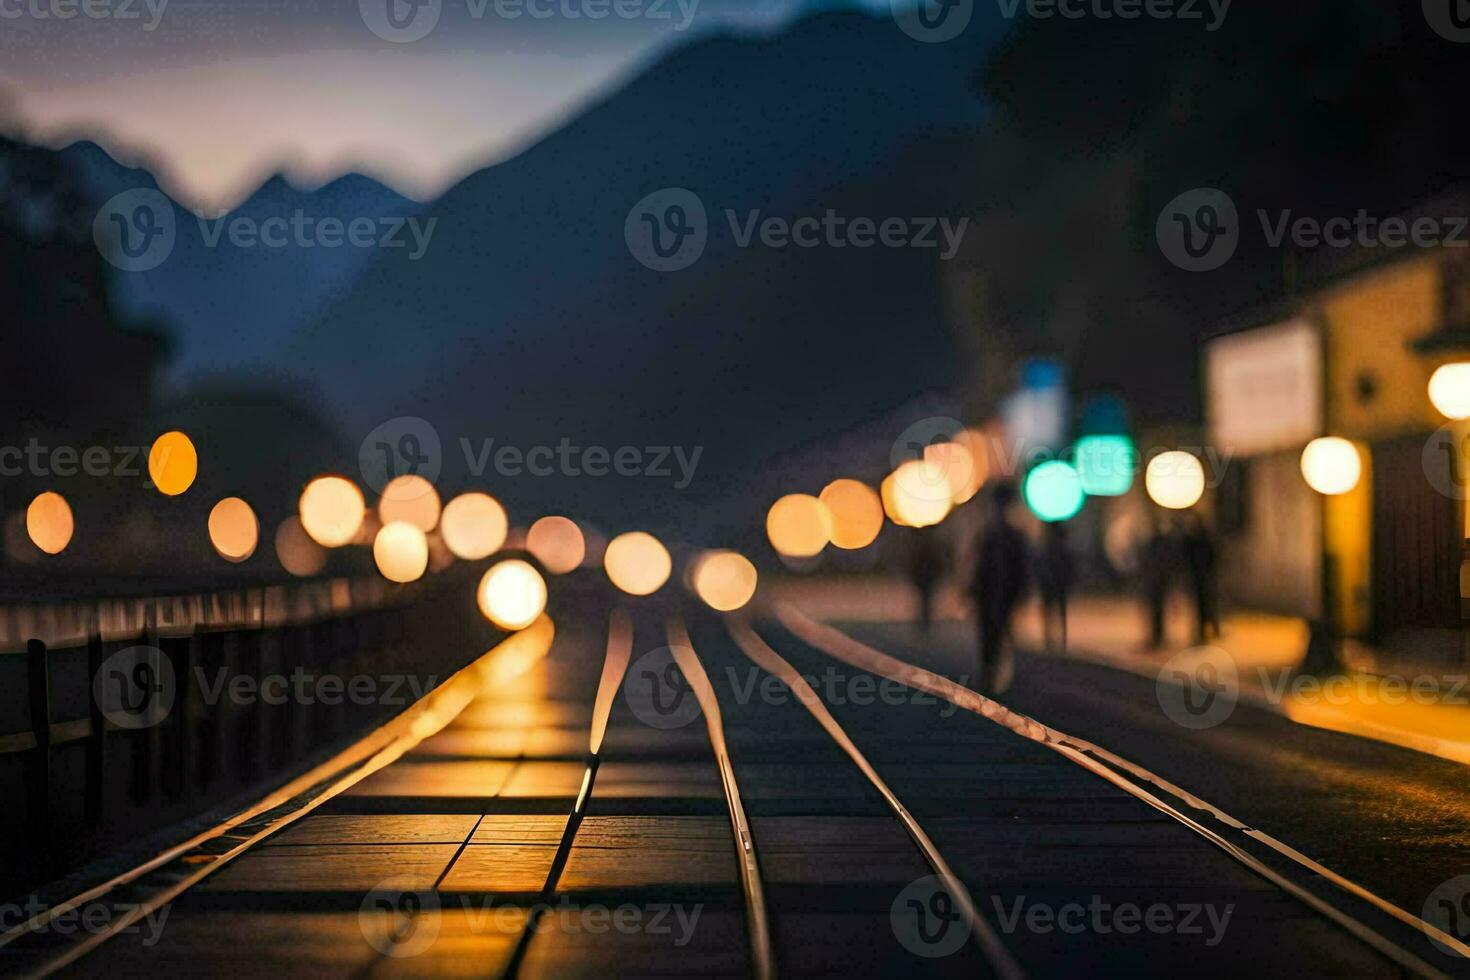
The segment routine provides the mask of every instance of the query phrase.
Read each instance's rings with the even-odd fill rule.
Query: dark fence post
[[[164,744],[165,753],[164,779],[165,795],[172,801],[183,797],[187,789],[193,727],[191,659],[192,639],[187,637],[160,638],[158,645],[161,653],[171,669],[175,679],[176,697],[169,726],[169,735]]]
[[[88,642],[89,711],[91,731],[86,748],[86,788],[85,817],[88,822],[94,824],[100,821],[105,793],[106,749],[108,722],[96,692],[104,658],[104,649],[99,625],[89,633]]]
[[[34,860],[39,871],[49,873],[53,851],[50,805],[51,776],[50,753],[52,739],[48,660],[46,643],[38,639],[30,639],[27,643],[28,688],[31,725],[35,746],[30,759],[28,787],[28,814],[30,822],[30,838],[35,846]]]
[[[201,700],[198,720],[201,730],[196,776],[197,783],[202,787],[209,787],[220,773],[224,741],[224,710],[227,699],[224,691],[229,679],[222,676],[226,666],[223,651],[224,640],[222,634],[196,624],[194,634],[196,646],[198,670],[202,672],[209,690],[219,690],[212,703]]]

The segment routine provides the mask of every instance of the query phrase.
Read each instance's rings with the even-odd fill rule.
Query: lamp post
[[[1301,472],[1308,486],[1320,496],[1320,584],[1321,596],[1320,619],[1312,624],[1308,647],[1301,666],[1302,673],[1323,676],[1344,672],[1345,667],[1340,653],[1334,587],[1336,561],[1329,544],[1327,498],[1351,492],[1361,480],[1362,461],[1356,446],[1346,438],[1325,436],[1313,440],[1303,449],[1300,461]]]
[[[1470,417],[1470,362],[1461,361],[1442,364],[1433,373],[1428,384],[1428,398],[1437,411],[1451,421],[1462,421]],[[1460,614],[1462,620],[1470,619],[1470,536],[1462,539],[1462,556],[1459,571]],[[1463,465],[1459,457],[1457,440],[1452,440],[1449,464],[1451,480],[1459,480],[1457,468]],[[1470,662],[1470,646],[1467,646],[1466,659]]]

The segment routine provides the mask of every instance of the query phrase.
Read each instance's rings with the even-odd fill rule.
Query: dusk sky
[[[272,173],[283,170],[293,181],[310,187],[352,169],[369,173],[413,197],[431,197],[469,171],[512,154],[660,52],[711,30],[765,31],[781,26],[807,4],[797,0],[619,0],[632,16],[585,17],[587,0],[530,0],[546,16],[534,17],[512,0],[420,0],[440,7],[437,25],[423,38],[408,42],[384,40],[367,23],[383,15],[381,0],[259,0],[231,3],[190,0],[87,0],[93,9],[123,16],[55,18],[56,0],[0,1],[0,88],[9,99],[7,128],[54,146],[92,137],[119,157],[148,164],[169,190],[193,207],[230,207]]]

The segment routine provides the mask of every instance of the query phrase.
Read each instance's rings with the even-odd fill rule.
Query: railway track
[[[739,921],[743,949],[719,938],[651,951],[644,935],[635,955],[680,955],[704,971],[769,976],[826,972],[880,973],[916,968],[958,975],[1047,975],[1063,964],[1097,963],[1122,972],[1144,963],[1161,970],[1208,962],[1212,971],[1325,964],[1371,975],[1445,976],[1448,971],[1405,941],[1403,930],[1420,930],[1456,952],[1459,941],[1125,759],[1027,718],[929,671],[903,663],[785,606],[771,623],[660,610],[657,632],[614,611],[586,706],[563,719],[563,747],[519,763],[538,778],[555,773],[558,788],[524,798],[509,792],[510,779],[456,796],[438,779],[395,814],[466,812],[465,830],[443,842],[427,890],[462,897],[473,892],[458,869],[477,850],[491,819],[555,821],[533,849],[546,863],[531,885],[504,888],[501,902],[525,911],[512,934],[466,949],[486,973],[520,977],[593,971],[595,957],[622,955],[596,943],[558,954],[570,940],[549,921],[555,905],[624,894],[648,904],[667,890],[709,902],[714,922]],[[0,971],[27,976],[110,971],[108,945],[152,913],[176,903],[186,916],[200,885],[247,856],[283,850],[269,845],[318,813],[378,812],[337,806],[395,765],[432,766],[449,749],[424,750],[464,727],[463,737],[495,734],[464,723],[474,713],[505,708],[482,699],[518,679],[547,675],[553,628],[547,620],[499,645],[394,722],[228,821],[0,933]],[[1229,903],[1236,922],[1210,945],[1182,932],[1166,936],[1058,927],[1068,910],[1089,900],[1113,907]],[[714,844],[652,877],[591,884],[584,865],[619,819],[631,826],[625,860],[634,867],[670,844],[670,827]],[[403,972],[399,952],[411,945],[416,907],[396,910],[397,937],[364,952],[362,935],[343,940],[343,974],[372,977]],[[669,731],[643,717],[625,693],[634,682],[670,683],[669,704],[687,694],[698,707]],[[65,937],[46,927],[68,912],[99,903],[123,909],[105,929]],[[678,673],[639,667],[657,636]],[[853,692],[883,684],[905,694],[895,703],[861,702]],[[963,943],[934,942],[926,923],[956,922]],[[330,885],[343,908],[355,908],[362,889],[344,879]],[[629,770],[659,773],[647,787],[628,790]],[[474,765],[499,765],[495,750],[477,748]],[[240,914],[261,914],[268,901],[247,896]],[[663,777],[681,765],[694,772],[686,786]],[[147,954],[129,946],[124,964],[151,962]],[[1035,925],[1034,908],[1048,910],[1051,927]]]

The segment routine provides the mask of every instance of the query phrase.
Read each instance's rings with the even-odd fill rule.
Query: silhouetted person
[[[1043,638],[1047,653],[1067,651],[1067,604],[1073,581],[1073,564],[1067,541],[1067,530],[1062,522],[1047,523],[1043,543],[1037,559],[1036,575],[1043,608]],[[1054,645],[1053,638],[1054,632],[1059,634],[1059,642]]]
[[[922,630],[927,633],[932,625],[935,590],[946,569],[947,562],[943,542],[934,528],[914,529],[911,537],[908,558],[908,572],[919,596],[919,617]]]
[[[1149,619],[1149,646],[1155,649],[1162,647],[1165,641],[1165,615],[1168,590],[1173,577],[1174,551],[1170,530],[1157,512],[1153,512],[1150,517],[1151,523],[1151,536],[1144,542],[1141,559],[1141,572],[1143,591]]]
[[[1015,610],[1025,593],[1027,582],[1028,551],[1024,535],[1008,520],[1008,512],[1017,492],[1010,482],[997,483],[992,492],[992,512],[989,520],[978,536],[976,547],[976,563],[971,585],[977,616],[977,666],[974,684],[981,693],[995,693],[1002,668]]]
[[[1196,613],[1196,642],[1203,645],[1211,634],[1218,638],[1220,631],[1217,602],[1217,565],[1218,553],[1213,534],[1200,515],[1190,514],[1186,524],[1182,541],[1186,568],[1188,572]]]

